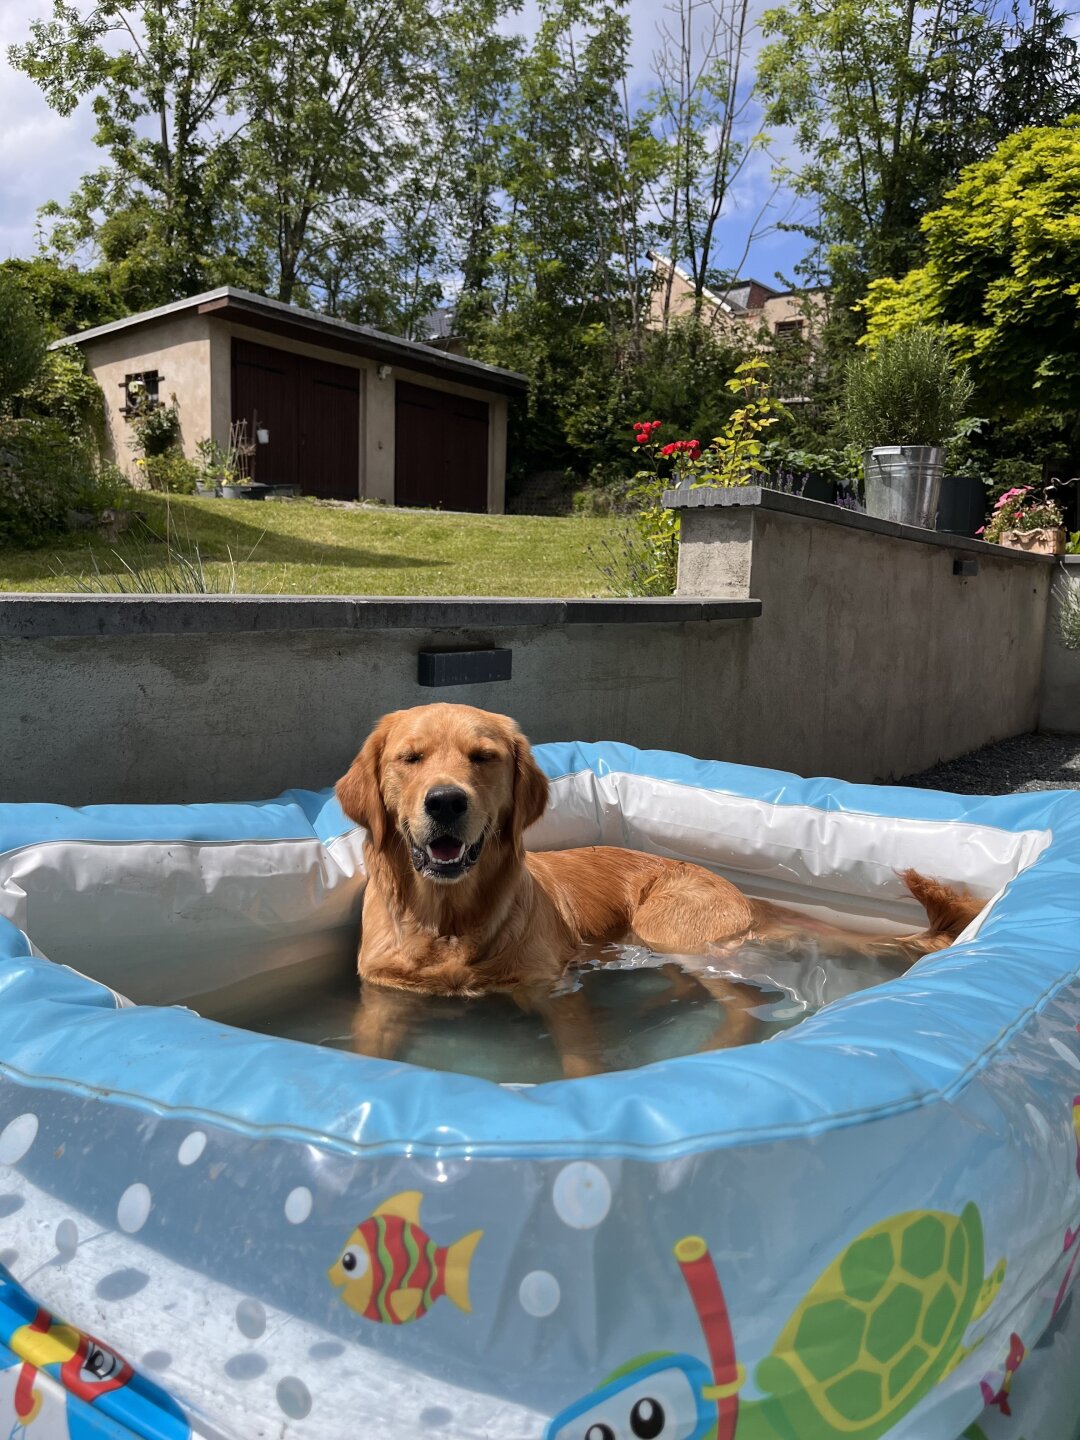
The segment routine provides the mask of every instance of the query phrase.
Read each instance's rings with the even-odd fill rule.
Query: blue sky
[[[51,13],[51,0],[8,0],[0,5],[0,259],[33,254],[37,247],[37,209],[49,200],[65,201],[81,177],[99,162],[92,140],[93,124],[88,104],[66,119],[51,111],[35,85],[7,64],[7,46],[26,39],[31,19]],[[769,163],[763,155],[748,171],[722,224],[721,245],[717,260],[720,266],[735,266],[743,255],[748,230],[772,189]],[[755,241],[741,270],[771,284],[777,271],[788,277],[807,246],[802,236],[773,232]],[[656,42],[656,27],[664,12],[661,0],[630,0],[634,36],[632,57],[635,78],[643,88],[649,71],[649,58]],[[775,220],[789,212],[791,197],[779,196],[771,218]],[[521,28],[528,30],[536,21],[528,4],[521,14]]]

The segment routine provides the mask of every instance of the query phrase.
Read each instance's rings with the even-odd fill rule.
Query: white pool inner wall
[[[282,966],[347,960],[356,947],[363,882],[363,832],[354,827],[324,843],[310,832],[292,839],[188,840],[43,840],[0,855],[0,913],[30,936],[37,951],[145,1004],[177,1003]],[[1052,837],[1047,829],[1011,832],[979,824],[886,817],[771,803],[641,775],[584,771],[554,780],[548,812],[526,837],[530,849],[544,850],[612,844],[708,865],[760,897],[866,915],[868,929],[885,919],[898,927],[918,928],[923,914],[898,875],[909,866],[990,899],[1043,851]]]

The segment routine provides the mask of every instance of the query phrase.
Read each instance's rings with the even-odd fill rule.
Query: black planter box
[[[837,496],[837,482],[827,480],[817,476],[808,476],[801,492],[802,498],[827,503],[835,503]]]
[[[936,528],[940,532],[972,537],[985,523],[987,504],[986,488],[981,478],[973,476],[947,476],[942,477]]]

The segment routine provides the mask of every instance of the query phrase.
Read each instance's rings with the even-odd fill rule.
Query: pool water
[[[534,998],[500,994],[471,999],[417,995],[399,991],[362,992],[352,963],[306,964],[275,971],[188,1002],[204,1017],[257,1032],[351,1052],[375,1054],[438,1070],[468,1074],[509,1085],[531,1085],[573,1076],[628,1069],[690,1053],[770,1040],[837,998],[895,978],[896,966],[847,953],[830,954],[811,941],[801,951],[752,945],[721,960],[657,955],[635,945],[584,950],[560,991],[538,1006]],[[568,1047],[574,1059],[563,1063]]]

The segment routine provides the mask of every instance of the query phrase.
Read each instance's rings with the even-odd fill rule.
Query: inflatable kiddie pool
[[[768,1043],[526,1089],[274,1039],[212,1022],[169,1003],[286,967],[352,951],[361,882],[361,838],[327,793],[291,792],[270,803],[176,807],[10,805],[0,810],[0,1238],[0,1436],[288,1437],[475,1440],[871,1440],[875,1437],[1071,1440],[1080,1406],[1080,1362],[1070,1283],[1080,1267],[1080,795],[1057,792],[988,799],[843,784],[605,745],[539,746],[553,804],[529,840],[536,848],[612,842],[711,864],[760,894],[919,923],[895,872],[912,864],[993,899],[960,941],[891,983],[841,1000]]]

